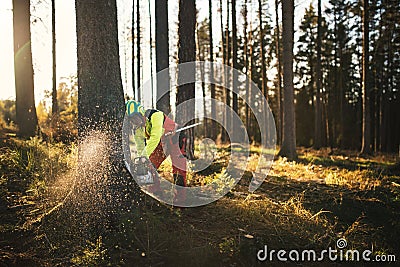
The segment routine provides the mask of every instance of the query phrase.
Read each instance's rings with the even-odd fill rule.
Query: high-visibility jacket
[[[146,110],[145,114],[146,120],[145,127],[141,127],[135,130],[134,138],[139,156],[145,156],[149,157],[154,151],[160,142],[165,138],[164,133],[170,132],[174,131],[176,127],[176,123],[165,115],[162,111],[154,110]]]

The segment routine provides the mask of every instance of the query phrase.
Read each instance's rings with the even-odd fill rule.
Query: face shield
[[[145,117],[139,113],[134,113],[130,118],[131,123],[132,123],[135,130],[141,127],[144,127],[145,125]]]

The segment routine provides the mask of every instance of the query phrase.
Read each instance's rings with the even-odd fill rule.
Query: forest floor
[[[379,266],[398,264],[400,253],[400,171],[396,155],[378,155],[363,157],[352,151],[298,149],[299,159],[291,162],[283,158],[276,158],[264,183],[253,193],[248,192],[248,184],[252,176],[247,170],[239,183],[224,198],[205,206],[194,208],[180,208],[164,205],[142,194],[139,206],[134,205],[131,211],[120,214],[115,227],[104,231],[93,230],[93,225],[102,223],[95,218],[86,222],[79,221],[63,203],[75,182],[68,173],[76,167],[76,149],[75,145],[49,144],[37,138],[27,141],[9,138],[2,140],[0,147],[0,266],[254,266],[263,265],[282,266],[276,254],[279,249],[287,250],[286,259],[290,250],[300,251],[299,261],[289,261],[292,265],[321,266],[321,262],[301,260],[302,250],[314,250],[318,253],[329,248],[339,249],[337,241],[343,237],[348,244],[345,248],[359,251],[370,250],[372,260],[378,255],[387,261]],[[266,246],[275,252],[272,260],[259,261],[256,254]],[[323,265],[339,266],[356,263],[345,259],[332,261],[326,256]],[[224,148],[219,148],[218,161],[228,161],[229,155]],[[211,165],[212,172],[221,172],[222,166]],[[202,179],[202,173],[193,174],[197,181]],[[252,156],[257,158],[257,149],[253,149]],[[76,202],[75,210],[81,206]]]

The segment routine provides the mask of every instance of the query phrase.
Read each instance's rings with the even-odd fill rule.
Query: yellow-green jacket
[[[145,127],[141,127],[137,129],[134,134],[134,138],[136,145],[138,156],[145,156],[150,157],[150,156],[156,148],[161,140],[164,134],[164,126],[163,128],[164,120],[164,113],[157,110],[153,110],[152,114],[149,119],[146,117]]]

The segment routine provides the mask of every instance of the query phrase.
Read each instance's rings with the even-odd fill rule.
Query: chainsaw
[[[134,159],[133,162],[132,169],[130,165],[127,161],[123,161],[125,162],[125,166],[132,176],[136,181],[139,185],[149,185],[154,183],[154,180],[156,176],[157,176],[155,172],[156,172],[155,168],[151,165],[151,163],[146,157],[142,156]]]

